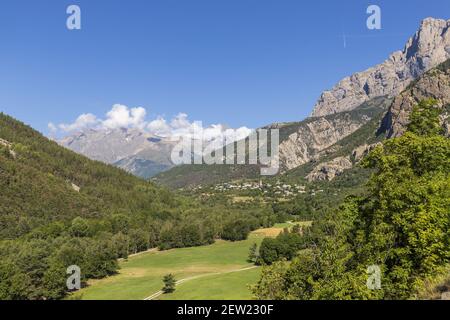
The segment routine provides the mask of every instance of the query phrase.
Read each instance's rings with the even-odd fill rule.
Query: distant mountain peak
[[[324,91],[315,106],[311,114],[312,118],[354,109],[363,103],[376,97],[397,95],[402,91],[414,80],[430,69],[436,66],[450,58],[450,20],[446,20],[431,18],[427,18],[422,21],[419,30],[408,41],[403,50],[395,52],[384,62],[365,71],[356,73],[343,79],[330,90]]]
[[[145,178],[148,178],[155,174],[173,167],[170,157],[171,151],[175,143],[172,139],[157,136],[135,128],[122,128],[103,130],[96,130],[88,128],[68,136],[58,141],[58,143],[76,152],[84,155],[92,159],[115,165],[129,172]]]

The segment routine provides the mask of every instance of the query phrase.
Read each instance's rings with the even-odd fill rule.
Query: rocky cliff
[[[377,131],[377,136],[390,138],[397,137],[403,134],[407,127],[413,107],[423,100],[432,98],[436,100],[438,106],[445,109],[441,117],[442,125],[448,137],[450,125],[449,123],[450,99],[450,59],[445,62],[427,72],[415,81],[405,90],[394,99],[383,119],[380,127]],[[369,144],[366,143],[355,148],[349,157],[347,152],[347,156],[334,156],[331,160],[319,158],[319,162],[306,177],[309,182],[313,181],[332,180],[357,163],[375,147],[380,143]]]
[[[406,90],[396,97],[383,120],[380,131],[386,132],[388,137],[396,137],[403,134],[409,121],[409,116],[413,108],[420,100],[431,98],[436,99],[441,107],[450,104],[450,60],[449,60],[438,67],[430,71],[425,74],[415,82]],[[447,117],[445,114],[442,119],[444,128],[448,131],[448,124]]]
[[[395,52],[383,63],[362,72],[357,73],[343,79],[334,87],[330,90],[323,92],[315,106],[311,115],[315,117],[327,115],[353,109],[365,102],[375,97],[384,96],[394,97],[404,90],[410,83],[427,71],[450,58],[450,20],[446,21],[438,19],[426,18],[415,35],[409,39],[403,50]]]
[[[311,118],[292,126],[295,130],[282,140],[279,148],[280,160],[282,171],[286,171],[292,169],[316,159],[322,156],[324,151],[346,137],[350,135],[366,124],[382,112],[386,110],[391,100],[383,98],[377,98],[363,104],[354,110],[316,118]],[[289,127],[281,129],[281,133],[288,130]],[[332,152],[332,150],[327,151]]]
[[[345,157],[339,157],[332,160],[328,162],[323,163],[315,167],[306,177],[309,182],[316,181],[328,181],[332,180],[337,176],[341,174],[346,170],[352,168],[353,165],[351,161],[349,156]]]

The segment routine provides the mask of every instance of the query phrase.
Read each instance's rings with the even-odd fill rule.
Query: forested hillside
[[[1,224],[0,237],[4,239],[16,238],[53,221],[69,220],[76,217],[89,218],[100,218],[123,211],[136,218],[151,211],[155,212],[181,206],[181,201],[173,197],[169,192],[115,168],[90,160],[59,146],[23,124],[5,115],[0,115],[0,138],[12,143],[10,147],[3,145],[0,164],[1,190],[0,198]],[[73,188],[80,187],[79,193]],[[16,155],[10,154],[9,149]]]
[[[66,267],[77,264],[81,269],[82,279],[99,278],[117,272],[117,258],[155,247],[163,249],[209,244],[219,237],[235,240],[232,235],[236,235],[240,239],[256,228],[273,224],[277,219],[270,207],[251,205],[235,205],[227,203],[201,203],[179,195],[128,174],[121,170],[86,158],[64,148],[49,140],[31,128],[6,115],[0,114],[0,299],[54,299],[63,297],[66,293]]]

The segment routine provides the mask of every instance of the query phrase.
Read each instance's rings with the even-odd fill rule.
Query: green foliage
[[[433,99],[429,99],[425,100],[422,100],[418,105],[413,108],[413,111],[410,117],[410,122],[408,126],[408,131],[415,134],[423,136],[428,135],[439,135],[443,133],[443,129],[439,122],[439,115],[441,114],[442,110],[434,106],[439,102]]]
[[[75,217],[77,218],[73,219],[70,227],[69,230],[70,235],[74,237],[85,237],[89,235],[89,226],[88,222],[84,219],[80,217]]]
[[[199,246],[212,243],[214,240],[211,233],[209,234],[203,234],[199,226],[193,225],[183,225],[178,227],[166,230],[161,233],[161,243],[159,247],[160,249],[165,250],[172,248],[190,247]]]
[[[237,241],[246,240],[250,232],[250,231],[255,229],[255,226],[252,226],[252,221],[238,220],[239,221],[234,221],[229,223],[225,225],[221,234],[221,238],[225,240],[233,241]]]
[[[287,229],[283,232],[274,239],[272,238],[265,238],[261,244],[260,248],[259,255],[258,263],[262,264],[269,265],[273,263],[284,259],[289,260],[293,259],[293,257],[297,255],[298,251],[306,247],[307,237],[306,237],[295,231],[289,232]]]
[[[257,284],[251,287],[252,292],[256,299],[261,300],[277,300],[286,299],[288,295],[287,291],[288,287],[286,282],[286,278],[288,267],[286,263],[282,261],[280,261],[264,268],[263,269],[260,279]]]
[[[254,290],[255,295],[262,299],[273,297],[280,299],[406,299],[412,296],[425,279],[436,274],[449,262],[450,254],[450,140],[440,135],[439,116],[440,112],[431,99],[420,103],[413,111],[408,132],[401,137],[386,141],[383,146],[377,147],[364,161],[363,165],[375,171],[369,182],[368,193],[359,197],[349,197],[338,210],[331,210],[312,227],[309,249],[300,252],[290,265],[278,264],[265,272]],[[367,268],[372,265],[380,266],[382,286],[380,290],[369,290],[366,285]],[[274,255],[273,243],[270,253]],[[261,244],[261,255],[265,252]]]
[[[258,245],[255,243],[254,242],[250,248],[249,247],[248,262],[256,262],[258,258]]]
[[[170,274],[166,275],[163,278],[164,287],[162,289],[163,293],[167,294],[175,291],[176,281],[174,275]]]

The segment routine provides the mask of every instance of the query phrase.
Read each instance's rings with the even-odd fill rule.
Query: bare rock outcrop
[[[419,29],[413,37],[409,39],[403,50],[395,52],[383,63],[362,72],[357,73],[343,79],[331,90],[323,92],[315,106],[311,116],[317,117],[353,109],[363,103],[375,97],[384,96],[394,97],[404,90],[410,83],[427,71],[450,58],[450,20],[428,18],[423,20]]]
[[[72,189],[76,192],[80,192],[81,188],[75,184],[73,183],[71,183],[71,185]]]
[[[352,158],[354,162],[358,162],[360,161],[366,156],[374,149],[383,143],[379,142],[378,143],[370,144],[371,145],[365,144],[360,146],[354,149],[352,153]]]
[[[283,171],[286,171],[295,168],[312,160],[316,159],[318,153],[332,146],[339,141],[351,134],[371,120],[369,117],[354,118],[349,114],[344,114],[340,117],[330,118],[323,117],[314,119],[298,127],[297,131],[288,136],[288,138],[280,143],[279,150],[279,156]]]
[[[6,147],[9,151],[9,153],[13,159],[16,159],[17,157],[17,153],[12,149],[13,145],[8,141],[1,138],[0,139],[0,146],[2,146]]]
[[[306,178],[309,182],[318,181],[330,181],[341,174],[346,170],[352,168],[353,165],[351,161],[349,156],[345,157],[339,157],[332,160],[328,162],[322,163],[317,166],[308,174]]]
[[[11,148],[12,146],[12,144],[8,141],[1,138],[0,139],[0,145],[4,146],[8,148]]]
[[[395,98],[388,112],[382,122],[381,131],[386,132],[388,137],[397,137],[403,134],[409,122],[409,116],[414,106],[418,104],[422,100],[432,98],[437,100],[440,107],[450,104],[450,62],[448,68],[444,68],[433,69],[422,77],[411,87]],[[448,115],[442,115],[442,123],[448,134]]]

